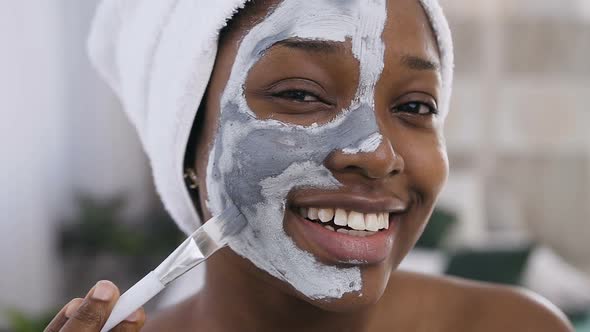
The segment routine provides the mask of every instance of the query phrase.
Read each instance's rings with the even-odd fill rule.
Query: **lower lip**
[[[295,225],[300,231],[311,246],[317,249],[321,257],[337,263],[353,264],[357,265],[362,264],[375,264],[381,262],[387,258],[392,251],[397,225],[399,221],[397,217],[390,219],[390,225],[389,229],[379,231],[375,234],[364,237],[353,236],[332,231],[327,229],[322,225],[310,221],[291,211],[289,211],[296,219]]]

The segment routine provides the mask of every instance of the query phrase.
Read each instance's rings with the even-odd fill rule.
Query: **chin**
[[[378,303],[384,294],[389,281],[392,269],[390,264],[386,264],[386,261],[381,264],[370,266],[363,266],[361,269],[363,286],[360,291],[345,293],[341,298],[331,298],[315,299],[307,297],[300,293],[295,291],[295,296],[299,299],[311,305],[324,311],[336,313],[350,313],[355,312],[369,308]]]

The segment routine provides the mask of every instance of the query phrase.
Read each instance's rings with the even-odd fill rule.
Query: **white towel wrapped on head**
[[[245,0],[103,0],[97,10],[88,43],[89,54],[93,64],[119,97],[129,118],[136,128],[145,151],[150,160],[156,187],[166,208],[181,229],[186,233],[192,233],[200,223],[183,178],[183,170],[186,147],[195,117],[211,75],[217,51],[219,32],[238,9],[244,6]],[[453,73],[453,48],[448,25],[437,0],[420,0],[429,18],[437,36],[442,62],[443,92],[439,106],[442,116],[448,111]]]

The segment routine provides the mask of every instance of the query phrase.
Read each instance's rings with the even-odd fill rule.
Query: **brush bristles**
[[[218,244],[226,243],[228,237],[238,234],[246,225],[246,221],[244,217],[236,207],[232,205],[224,210],[220,215],[216,216],[205,222],[203,226],[198,229],[192,236],[198,243],[202,242],[204,235]]]

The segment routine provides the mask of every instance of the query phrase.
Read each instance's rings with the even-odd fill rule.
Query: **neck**
[[[195,303],[200,322],[195,322],[195,326],[203,327],[203,318],[212,325],[210,330],[221,331],[233,331],[237,330],[254,331],[320,331],[324,332],[335,331],[368,331],[374,307],[364,307],[353,312],[331,312],[309,303],[297,297],[294,291],[282,282],[259,270],[250,262],[238,256],[229,249],[225,249],[212,257],[207,263],[206,282]]]

